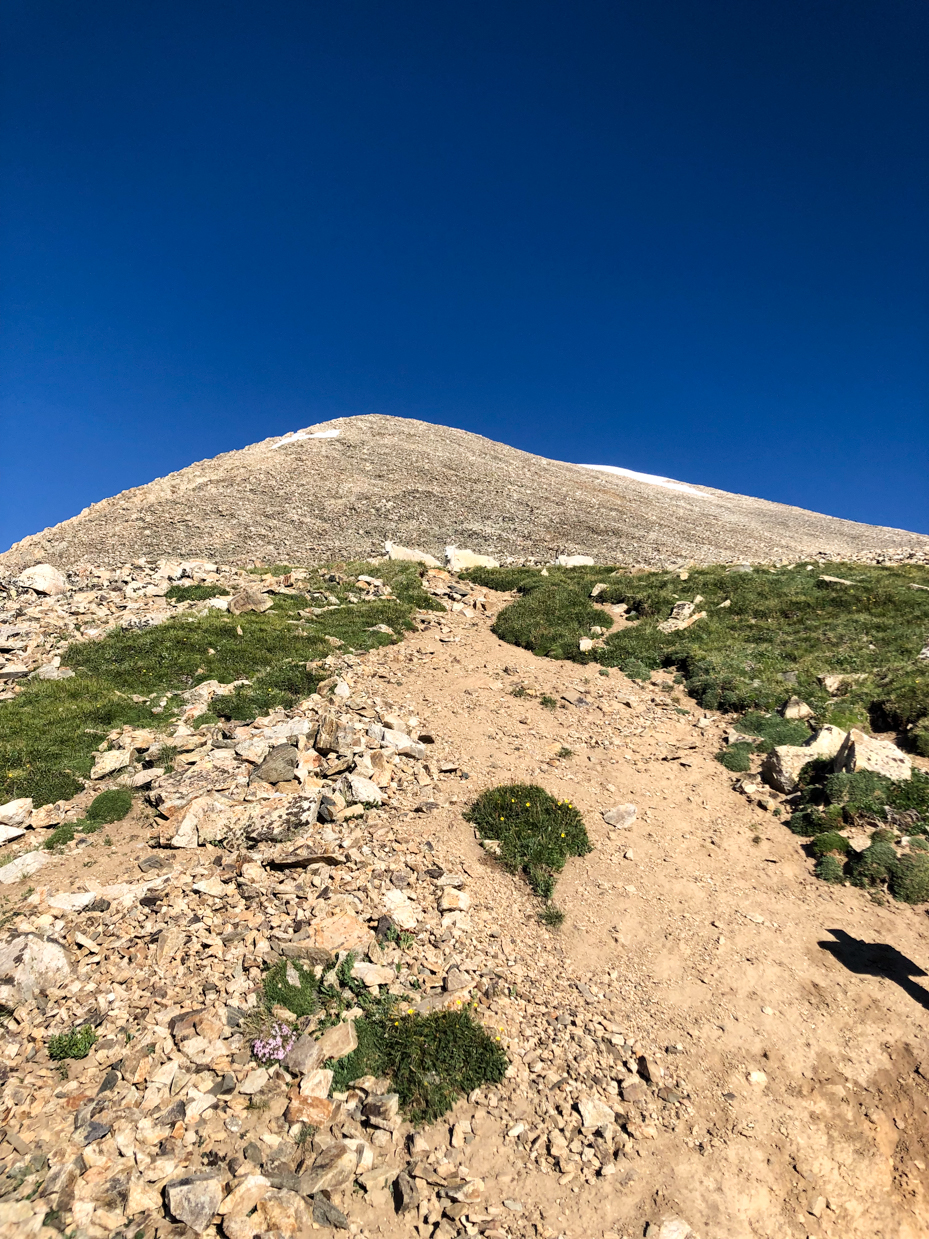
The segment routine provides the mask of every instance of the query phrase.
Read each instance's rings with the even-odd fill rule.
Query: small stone
[[[91,779],[96,780],[106,777],[130,765],[133,754],[131,749],[117,749],[101,753],[96,755],[94,765],[90,775]]]
[[[594,1129],[615,1122],[615,1114],[613,1108],[598,1098],[587,1096],[579,1099],[577,1104],[581,1115],[584,1128]]]
[[[168,1208],[174,1218],[185,1223],[198,1234],[202,1234],[210,1225],[222,1202],[223,1192],[219,1180],[214,1177],[191,1177],[168,1184],[165,1188],[165,1197]]]
[[[269,1190],[271,1185],[268,1179],[261,1175],[248,1175],[239,1181],[235,1188],[221,1203],[217,1211],[224,1216],[245,1216]]]
[[[468,893],[450,886],[444,888],[438,902],[438,912],[461,911],[468,911],[471,906],[471,899]]]
[[[419,1204],[420,1196],[415,1182],[406,1172],[401,1171],[394,1180],[393,1189],[395,1209],[398,1214],[404,1213],[416,1208]]]
[[[273,605],[273,599],[254,589],[245,588],[229,599],[228,610],[233,616],[246,612],[253,612],[262,613],[270,609]]]
[[[629,828],[637,818],[637,807],[632,804],[622,804],[603,812],[602,816],[606,824],[619,828]]]

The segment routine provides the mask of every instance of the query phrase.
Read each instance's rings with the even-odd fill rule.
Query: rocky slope
[[[0,1237],[121,1236],[246,1239],[338,1229],[357,1236],[512,1239],[711,1239],[761,1236],[918,1239],[929,1225],[929,1124],[922,973],[927,934],[923,909],[870,901],[862,891],[817,882],[796,838],[715,760],[726,719],[702,715],[659,674],[648,685],[545,659],[499,642],[489,624],[505,597],[465,588],[437,595],[448,609],[418,613],[416,634],[365,655],[331,654],[318,696],[248,724],[193,726],[217,685],[198,685],[169,727],[176,771],[161,773],[153,731],[114,731],[103,739],[92,784],[73,801],[36,810],[23,804],[0,855],[5,924],[0,939],[0,1000],[16,1009],[0,1031]],[[266,964],[301,960],[322,970],[352,944],[358,951],[353,975],[374,997],[383,988],[424,1012],[465,1000],[510,1058],[505,1079],[464,1096],[442,1122],[413,1131],[382,1080],[366,1076],[335,1097],[327,1071],[301,1064],[261,1068],[249,1052],[250,1024]],[[595,850],[568,863],[555,895],[567,918],[561,932],[544,929],[528,885],[481,848],[461,812],[485,786],[536,781],[583,811]],[[99,787],[141,789],[127,818],[45,850],[58,822],[79,821]],[[89,1023],[99,1038],[83,1059],[51,1060],[48,1038]],[[41,950],[51,972],[30,994],[22,988]],[[324,1035],[350,1046],[357,1009]],[[637,808],[613,825],[618,801]]]
[[[0,556],[0,566],[12,571],[45,560],[65,569],[84,564],[119,565],[145,557],[200,557],[228,563],[319,562],[381,554],[387,539],[440,556],[449,543],[506,559],[549,561],[562,552],[591,555],[599,562],[661,567],[682,562],[768,561],[820,555],[830,558],[927,557],[929,536],[836,519],[792,507],[697,486],[676,489],[535,456],[470,433],[410,419],[371,415],[338,419],[282,439],[271,439],[204,461],[91,506],[76,517],[19,542]]]

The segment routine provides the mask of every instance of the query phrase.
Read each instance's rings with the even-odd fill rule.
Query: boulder
[[[912,764],[910,758],[892,743],[868,736],[856,729],[851,729],[835,757],[834,768],[837,772],[869,771],[896,781],[910,780],[912,773]]]
[[[15,935],[0,946],[0,1004],[13,1008],[65,983],[72,976],[72,962],[69,950],[56,941],[31,933]]]
[[[841,748],[847,734],[839,728],[826,725],[802,746],[778,746],[765,757],[761,770],[762,779],[776,790],[786,794],[795,789],[800,772],[807,763],[824,758],[834,758]]]
[[[361,919],[350,913],[344,911],[324,920],[315,922],[311,925],[309,936],[306,940],[309,945],[334,954],[340,951],[366,951],[374,937],[373,932]]]
[[[35,851],[23,854],[7,864],[0,867],[0,884],[11,885],[32,874],[52,858],[47,851]]]
[[[246,612],[262,613],[270,609],[273,605],[273,599],[257,590],[247,587],[229,599],[228,604],[229,613],[236,615]]]
[[[592,557],[581,555],[563,555],[558,556],[556,560],[556,564],[563,567],[593,566],[595,562]]]
[[[312,1195],[317,1192],[341,1187],[352,1181],[358,1166],[358,1153],[344,1141],[335,1141],[324,1149],[315,1160],[311,1169],[303,1178],[301,1186],[304,1195]]]
[[[46,595],[59,595],[65,593],[68,587],[66,578],[59,570],[48,564],[40,564],[29,568],[22,572],[16,582],[17,586],[30,589],[38,593]]]
[[[257,1203],[254,1217],[257,1233],[274,1235],[276,1239],[303,1239],[314,1232],[311,1207],[297,1192],[285,1189],[270,1189]]]
[[[251,777],[272,784],[291,781],[295,777],[294,773],[299,757],[297,749],[288,743],[283,743],[275,746],[254,770]]]
[[[489,556],[478,554],[466,549],[460,549],[454,546],[447,546],[445,551],[447,567],[454,574],[474,567],[489,567],[494,568],[499,567],[499,562]]]
[[[383,800],[383,794],[380,788],[372,780],[356,773],[346,775],[342,782],[342,791],[348,803],[367,804],[381,804]]]
[[[132,749],[118,749],[96,754],[95,763],[90,776],[92,780],[99,780],[129,766],[132,760],[133,754]]]
[[[14,799],[0,806],[0,826],[15,827],[22,827],[28,821],[33,810],[33,801],[31,797]]]
[[[814,712],[810,706],[798,697],[792,696],[782,705],[779,712],[785,719],[798,720],[803,720],[812,717]]]

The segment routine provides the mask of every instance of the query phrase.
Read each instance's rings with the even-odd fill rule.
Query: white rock
[[[807,763],[822,758],[834,758],[842,747],[847,733],[836,727],[826,725],[802,746],[778,746],[765,757],[761,769],[761,777],[770,786],[786,794],[794,790],[800,772]]]
[[[90,778],[96,781],[130,765],[133,754],[132,750],[126,749],[117,749],[97,754]]]
[[[396,980],[396,971],[388,966],[378,965],[358,960],[353,966],[351,976],[360,980],[366,986],[387,985]]]
[[[589,566],[593,566],[595,561],[592,557],[580,555],[559,555],[556,560],[557,565],[564,567]]]
[[[17,586],[28,588],[45,595],[59,595],[66,592],[68,587],[66,578],[59,570],[48,564],[41,564],[28,568],[22,572],[16,582]]]
[[[403,892],[397,889],[389,889],[382,897],[382,903],[386,913],[394,923],[401,929],[410,930],[414,929],[420,920],[420,909]]]
[[[615,1113],[612,1107],[597,1097],[581,1097],[578,1101],[578,1107],[581,1113],[583,1128],[595,1128],[615,1123]]]
[[[26,832],[23,827],[0,826],[0,845],[4,844],[13,840],[24,836]]]
[[[478,567],[499,567],[499,562],[489,556],[478,554],[466,549],[460,549],[454,546],[447,546],[445,551],[447,567],[452,573],[457,573],[467,569]]]
[[[51,859],[50,853],[43,851],[36,851],[26,853],[10,863],[0,867],[0,884],[9,885],[17,882],[35,872]]]
[[[646,1239],[697,1239],[696,1235],[687,1222],[678,1217],[666,1217],[658,1223],[649,1223],[645,1233]]]
[[[72,971],[70,952],[58,942],[30,933],[16,934],[0,947],[0,1003],[12,1008],[63,984],[70,978]]]
[[[33,798],[20,798],[8,802],[0,807],[0,826],[19,827],[25,824],[33,810]]]
[[[868,736],[856,729],[851,729],[835,757],[834,768],[838,772],[870,771],[896,781],[910,780],[912,773],[912,763],[909,757],[892,743]]]
[[[418,562],[430,567],[440,567],[440,561],[425,552],[404,547],[387,540],[385,544],[385,552],[389,560],[409,562]]]
[[[629,828],[637,818],[637,807],[632,804],[621,804],[601,813],[606,824],[619,828]]]
[[[371,780],[358,774],[349,774],[343,781],[343,786],[348,792],[346,798],[350,803],[367,804],[381,804],[383,800],[383,794],[380,788]]]

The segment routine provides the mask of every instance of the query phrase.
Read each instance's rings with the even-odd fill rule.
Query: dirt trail
[[[537,782],[582,810],[596,850],[569,863],[554,897],[567,916],[562,930],[553,934],[535,922],[534,902],[520,881],[491,868],[455,804],[432,813],[428,830],[459,854],[472,878],[476,905],[485,904],[527,993],[554,980],[632,1041],[681,1048],[678,1069],[689,1091],[694,1117],[637,1142],[627,1173],[572,1185],[514,1151],[498,1193],[538,1207],[538,1232],[574,1236],[642,1235],[645,1222],[669,1213],[683,1216],[702,1239],[760,1236],[860,1236],[907,1239],[929,1234],[929,1052],[924,1027],[929,994],[919,979],[929,956],[925,909],[876,905],[860,890],[830,887],[814,878],[799,841],[776,819],[732,790],[732,777],[712,758],[724,729],[721,719],[700,728],[701,710],[679,713],[666,693],[627,681],[618,673],[538,659],[493,637],[490,618],[448,616],[402,644],[367,656],[371,672],[392,677],[394,699],[408,703],[470,772],[469,791],[507,781]],[[468,1168],[500,1184],[503,1130],[487,1113],[469,1152]],[[629,830],[607,827],[600,812],[622,801],[637,804],[640,817]],[[561,702],[557,711],[510,691],[523,678]],[[400,1236],[404,1225],[383,1215],[372,1229]],[[522,1050],[518,1025],[505,1029],[514,1061]],[[580,690],[590,704],[570,706],[561,695]],[[546,1086],[526,1076],[527,1099]],[[552,758],[561,746],[574,750],[571,758]],[[627,693],[638,705],[614,704]]]

